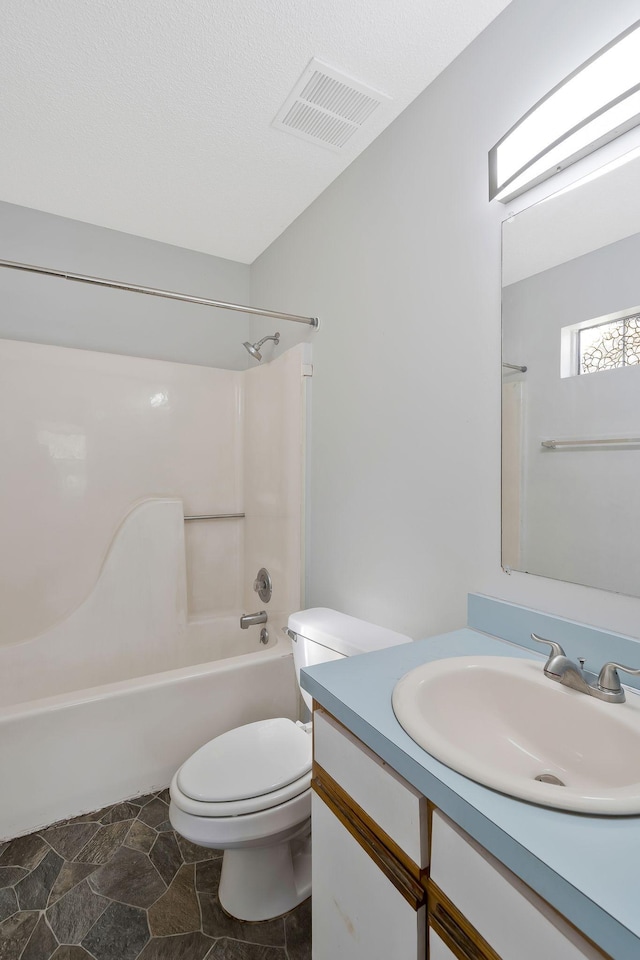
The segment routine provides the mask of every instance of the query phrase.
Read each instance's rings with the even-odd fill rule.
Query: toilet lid
[[[210,741],[194,753],[183,765],[177,774],[177,785],[184,795],[198,801],[218,803],[264,796],[298,780],[310,770],[312,758],[312,740],[303,728],[284,717],[253,723],[236,728]]]

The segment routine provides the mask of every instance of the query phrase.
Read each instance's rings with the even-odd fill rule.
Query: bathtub
[[[178,766],[201,744],[237,725],[275,716],[297,717],[298,697],[290,641],[285,637],[278,622],[269,623],[271,638],[267,647],[259,643],[259,628],[240,631],[238,615],[187,623],[182,667],[2,706],[0,710],[0,841],[28,833],[40,827],[166,786]]]
[[[75,610],[40,636],[0,647],[0,841],[168,785],[173,772],[199,745],[235,726],[273,716],[297,717],[298,695],[290,643],[282,632],[287,615],[269,611],[269,644],[260,644],[260,628],[239,629],[240,610],[225,611],[205,619],[187,619],[183,505],[177,498],[151,498],[134,505],[117,529],[93,589]]]

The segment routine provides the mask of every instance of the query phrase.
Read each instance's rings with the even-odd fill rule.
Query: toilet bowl
[[[222,907],[229,915],[245,921],[269,920],[288,912],[311,894],[311,780],[312,748],[311,725],[280,718],[260,721],[232,729],[199,748],[178,770],[170,784],[170,820],[176,832],[197,845],[224,851],[218,895]],[[299,684],[301,667],[411,641],[408,637],[324,608],[316,608],[291,615],[287,632],[292,641],[296,675]],[[311,698],[301,690],[305,702],[311,708]]]
[[[224,851],[218,898],[224,910],[239,919],[255,921],[269,919],[287,912],[310,895],[311,880],[310,857],[311,767],[312,753],[310,727],[284,718],[261,721],[236,728],[204,745],[175,774],[170,787],[170,820],[177,832],[193,843]]]

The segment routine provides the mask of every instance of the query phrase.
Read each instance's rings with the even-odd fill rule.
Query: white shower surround
[[[134,508],[120,525],[95,587],[82,605],[66,620],[36,639],[0,649],[0,703],[0,763],[3,785],[0,803],[0,839],[17,836],[42,826],[165,786],[178,765],[204,742],[237,725],[272,716],[296,717],[298,704],[290,643],[282,634],[283,616],[270,619],[270,644],[260,645],[258,628],[240,631],[238,615],[187,621],[182,501],[176,499],[148,500]]]
[[[11,534],[14,549],[3,552],[13,616],[5,618],[0,648],[0,838],[11,837],[167,785],[173,772],[199,745],[235,726],[274,716],[297,717],[298,695],[289,641],[281,633],[289,613],[302,605],[302,502],[307,348],[300,346],[242,373],[7,341],[0,342],[0,360],[12,401],[0,423],[15,454],[4,476],[2,530]],[[269,644],[259,644],[260,629],[239,630],[239,614],[261,608],[251,585],[261,565],[273,575],[274,593],[268,608]],[[244,512],[247,518],[184,524],[184,513]],[[80,463],[87,485],[74,483]]]
[[[188,642],[183,505],[178,499],[151,499],[133,508],[118,528],[95,586],[83,603],[67,618],[37,637],[22,642],[0,647],[0,705],[7,706],[182,666],[191,662]]]
[[[259,568],[266,565],[273,577],[274,593],[270,608],[282,614],[300,607],[301,533],[305,401],[309,345],[299,345],[245,371],[224,370],[0,339],[0,448],[9,452],[0,471],[0,648],[40,636],[72,615],[91,593],[116,530],[132,506],[147,498],[181,498],[186,514],[246,513],[246,519],[190,523],[185,528],[188,609],[190,617],[222,616],[257,601],[251,585]]]
[[[181,498],[187,514],[242,512],[246,501],[243,488],[244,372],[218,369],[2,339],[0,343],[0,445],[8,454],[0,471],[0,583],[0,647],[42,635],[77,609],[93,588],[116,530],[131,507],[145,498]],[[241,605],[243,521],[224,522],[191,524],[185,531],[190,615],[209,616]]]

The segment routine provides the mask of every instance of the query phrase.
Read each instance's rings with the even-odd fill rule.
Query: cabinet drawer
[[[314,714],[314,760],[364,812],[421,870],[428,865],[427,801],[409,784],[324,710],[318,708]]]
[[[555,960],[602,960],[603,955],[543,900],[439,811],[434,811],[432,822],[431,855],[431,882],[441,890],[502,960],[539,960],[543,956]]]
[[[426,906],[415,910],[407,901],[369,855],[347,830],[320,797],[314,794],[312,798],[312,890],[313,960],[425,960]]]

